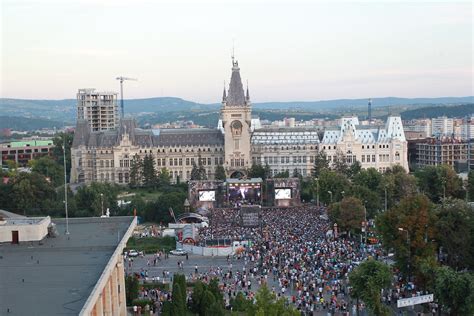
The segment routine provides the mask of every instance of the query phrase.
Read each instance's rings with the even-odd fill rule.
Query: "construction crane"
[[[120,81],[121,99],[121,118],[125,117],[124,116],[124,107],[123,90],[123,82],[126,80],[138,81],[138,79],[125,77],[121,76],[119,77],[118,77],[115,79]]]

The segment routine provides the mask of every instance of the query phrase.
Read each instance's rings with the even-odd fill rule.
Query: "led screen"
[[[291,189],[287,188],[285,188],[277,189],[279,188],[275,189],[275,199],[279,200],[280,199],[291,199]]]
[[[252,203],[260,203],[261,199],[261,191],[260,184],[245,184],[241,185],[229,186],[228,192],[230,201],[244,201]]]
[[[202,190],[204,191],[199,191],[199,201],[214,201],[216,200],[215,195],[215,191],[206,191]]]

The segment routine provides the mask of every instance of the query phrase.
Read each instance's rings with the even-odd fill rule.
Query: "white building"
[[[124,184],[130,183],[130,162],[136,155],[142,159],[147,155],[152,155],[155,161],[157,171],[166,168],[174,181],[189,181],[193,165],[201,164],[206,171],[208,178],[213,180],[216,166],[223,166],[229,178],[239,178],[246,175],[252,164],[268,164],[273,175],[285,171],[306,176],[311,175],[315,158],[319,151],[324,151],[332,161],[339,152],[343,153],[349,163],[360,161],[363,168],[372,167],[382,171],[395,165],[401,165],[408,171],[407,148],[401,118],[393,116],[388,118],[385,126],[376,127],[372,126],[360,127],[357,117],[343,118],[337,130],[328,129],[321,131],[312,126],[296,127],[262,127],[259,119],[252,116],[252,108],[248,87],[245,94],[242,84],[238,63],[233,61],[231,78],[228,91],[224,90],[220,118],[215,129],[163,129],[155,131],[138,129],[133,119],[123,119],[116,130],[90,130],[87,120],[78,120],[72,148],[72,159],[71,182],[76,183],[97,181]],[[294,121],[290,119],[288,125],[295,126]]]
[[[436,136],[451,136],[454,132],[454,122],[452,118],[449,118],[445,116],[441,116],[443,117],[433,118],[432,121],[432,128],[431,135]]]
[[[79,89],[77,95],[77,116],[78,120],[86,120],[90,127],[91,131],[99,131],[112,130],[117,128],[119,121],[117,103],[117,93],[111,92],[96,92],[95,89]]]

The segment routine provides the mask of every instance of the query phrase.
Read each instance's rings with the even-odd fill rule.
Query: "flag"
[[[169,212],[171,216],[174,220],[176,223],[176,218],[173,210],[170,206],[169,211]]]

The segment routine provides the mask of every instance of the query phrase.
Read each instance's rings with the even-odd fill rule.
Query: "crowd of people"
[[[223,289],[229,299],[239,291],[243,291],[251,299],[260,284],[266,283],[277,296],[286,296],[298,309],[306,315],[318,310],[349,312],[348,275],[357,265],[369,256],[378,257],[381,251],[373,246],[368,246],[346,238],[335,238],[326,216],[324,208],[319,208],[311,204],[288,208],[266,208],[261,210],[260,223],[254,227],[245,227],[241,225],[239,209],[217,209],[212,212],[210,225],[200,230],[199,234],[201,244],[207,244],[216,239],[239,241],[248,241],[248,245],[235,258],[244,262],[244,271],[217,271],[217,276],[221,278]]]

